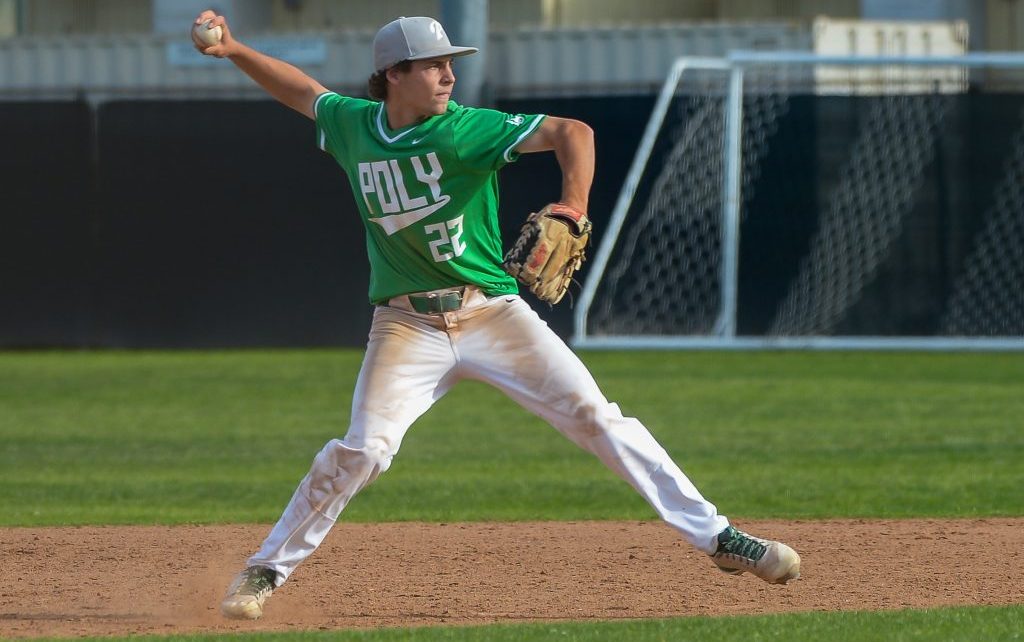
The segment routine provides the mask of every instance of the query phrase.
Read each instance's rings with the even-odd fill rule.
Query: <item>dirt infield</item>
[[[255,623],[223,620],[216,609],[224,587],[268,530],[267,525],[150,527],[0,528],[0,637],[66,636],[153,633],[274,631],[551,620],[606,619],[820,610],[881,609],[928,606],[1024,603],[1024,519],[1018,519],[779,522],[737,521],[738,527],[790,542],[803,556],[803,578],[787,586],[769,586],[751,576],[726,577],[662,523],[612,522],[427,524],[339,524],[321,548],[270,600],[265,617]]]

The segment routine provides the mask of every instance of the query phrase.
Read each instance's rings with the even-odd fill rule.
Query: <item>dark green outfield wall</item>
[[[0,347],[198,347],[363,345],[370,318],[364,240],[346,180],[331,158],[315,148],[311,123],[273,102],[131,102],[106,102],[94,115],[84,103],[0,103]],[[913,213],[885,278],[874,284],[844,322],[845,333],[927,334],[934,331],[936,309],[991,200],[991,184],[997,180],[1024,102],[1020,97],[964,95],[939,133],[941,151],[923,176],[924,201]],[[740,331],[747,334],[763,333],[817,223],[821,192],[836,178],[836,150],[851,144],[863,110],[855,100],[792,98],[757,179],[742,231],[745,242],[741,253]],[[590,208],[599,243],[654,100],[652,96],[504,101],[497,106],[509,112],[540,112],[582,118],[596,129],[599,165]],[[560,177],[552,155],[530,155],[501,172],[502,218],[507,245],[527,211],[559,197]],[[571,332],[571,311],[564,301],[557,309],[537,309],[563,337]],[[943,253],[921,251],[941,234]]]

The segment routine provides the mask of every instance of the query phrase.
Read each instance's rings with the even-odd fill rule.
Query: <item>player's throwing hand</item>
[[[197,16],[192,26],[192,40],[195,47],[201,54],[222,58],[229,56],[235,43],[232,37],[225,17],[217,14],[211,10],[206,10]],[[213,37],[219,31],[219,37]]]

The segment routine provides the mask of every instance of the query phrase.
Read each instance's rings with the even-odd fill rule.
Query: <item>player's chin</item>
[[[439,94],[434,97],[433,105],[434,113],[438,115],[445,113],[447,109],[450,96],[449,94]]]

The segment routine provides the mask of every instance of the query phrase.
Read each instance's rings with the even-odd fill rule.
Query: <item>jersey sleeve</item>
[[[489,109],[475,108],[464,108],[454,130],[456,147],[460,160],[473,169],[484,172],[497,170],[505,164],[515,161],[520,155],[513,149],[535,132],[546,117],[542,115],[511,114]]]
[[[355,132],[349,131],[358,126],[359,115],[369,102],[365,100],[347,97],[333,92],[325,92],[317,97],[314,103],[314,109],[316,128],[317,146],[322,150],[336,157],[343,157],[347,147],[347,141],[351,140]]]

